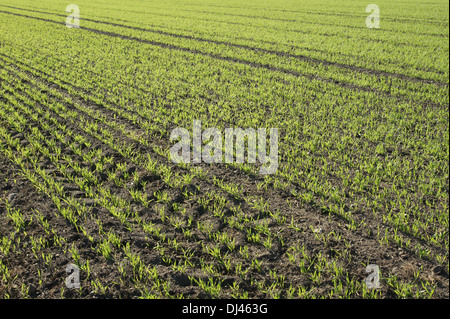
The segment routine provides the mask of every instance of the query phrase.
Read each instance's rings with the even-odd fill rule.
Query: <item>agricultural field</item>
[[[258,0],[171,0],[167,1],[111,0],[0,0],[0,298],[33,298],[280,299],[339,298],[352,299],[449,298],[449,1],[379,0],[380,28],[369,28],[366,24],[368,2],[357,0]],[[173,161],[171,132],[180,127],[192,133],[194,121],[201,121],[202,128],[278,129],[277,170],[272,174],[261,174],[262,162],[178,163]],[[69,286],[67,267],[73,264],[79,271],[79,288]],[[73,3],[79,8],[79,19],[68,25],[66,7]]]

